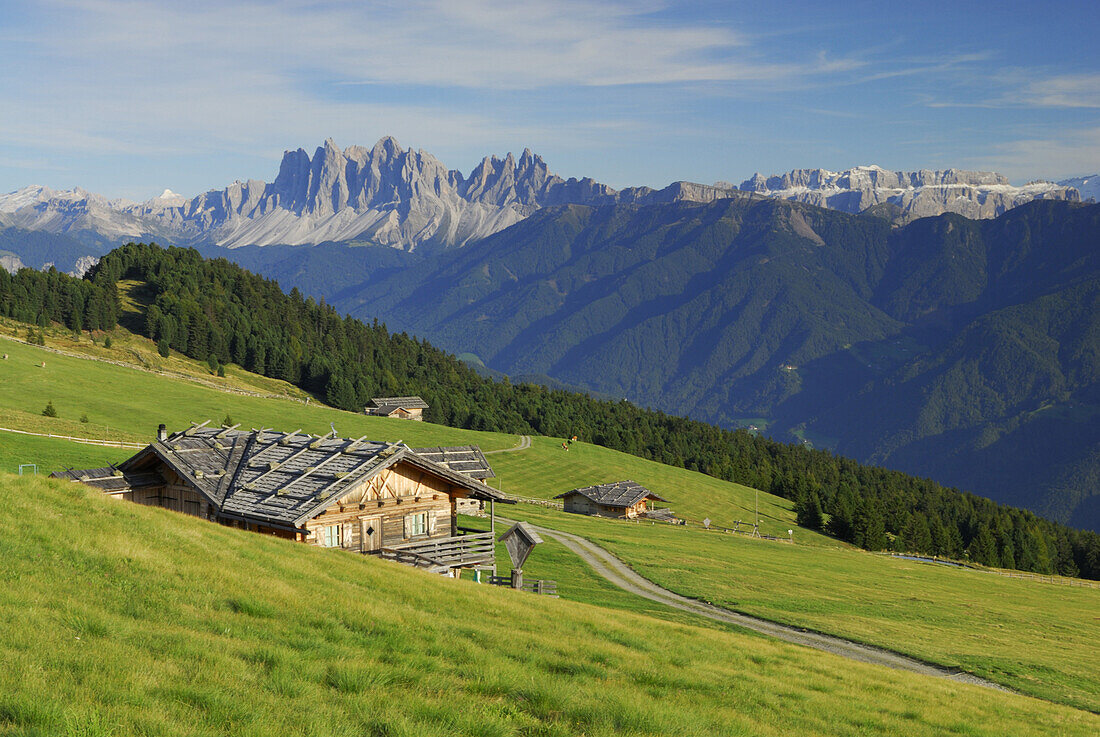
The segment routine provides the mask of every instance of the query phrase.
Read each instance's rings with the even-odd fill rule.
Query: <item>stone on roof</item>
[[[667,501],[636,482],[629,480],[624,480],[605,484],[578,488],[558,495],[553,498],[564,498],[573,494],[581,494],[597,504],[604,506],[616,508],[629,508],[643,499],[652,499],[663,502]]]
[[[294,527],[318,514],[355,486],[400,461],[409,463],[467,489],[475,499],[504,499],[499,492],[462,473],[420,457],[405,445],[338,438],[261,430],[248,431],[197,426],[152,444],[119,466],[125,472],[141,470],[150,456],[158,458],[217,505],[222,514],[284,527]]]
[[[494,478],[495,474],[479,446],[473,445],[453,446],[418,448],[414,448],[413,452],[424,458],[476,479]]]
[[[406,409],[425,409],[429,406],[423,399],[418,396],[410,396],[406,397],[392,397],[372,398],[371,403],[375,409],[381,409],[388,408],[392,411],[397,408]]]
[[[66,479],[87,484],[99,489],[106,493],[116,493],[151,486],[156,486],[164,484],[164,478],[157,472],[151,472],[125,473],[113,466],[97,468],[76,470],[76,468],[50,474],[50,478]]]

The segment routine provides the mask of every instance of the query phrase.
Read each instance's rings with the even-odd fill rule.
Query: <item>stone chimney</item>
[[[157,440],[161,442],[166,441],[168,436],[167,432],[166,425],[162,423],[159,425],[157,433]]]

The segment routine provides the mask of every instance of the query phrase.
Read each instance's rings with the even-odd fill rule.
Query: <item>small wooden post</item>
[[[522,589],[523,581],[522,569],[517,568],[513,568],[511,572],[511,588],[516,589]]]
[[[495,536],[495,500],[490,499],[490,509],[491,531]]]

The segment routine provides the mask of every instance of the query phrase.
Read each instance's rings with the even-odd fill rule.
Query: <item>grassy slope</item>
[[[584,535],[613,551],[643,575],[675,591],[741,611],[893,649],[929,661],[962,668],[1018,690],[1100,712],[1100,590],[1055,585],[875,555],[854,549],[790,545],[695,529],[643,525],[581,517],[524,504],[512,514],[531,521]]]
[[[205,384],[101,362],[52,353],[21,342],[0,340],[0,351],[10,356],[0,363],[0,418],[20,428],[43,432],[48,425],[68,434],[75,430],[84,437],[99,437],[108,425],[112,439],[146,441],[154,436],[157,424],[164,422],[171,428],[186,427],[190,421],[212,420],[217,425],[227,414],[244,427],[302,428],[306,432],[326,434],[332,421],[342,435],[407,441],[412,446],[476,443],[487,449],[511,447],[517,443],[516,436],[461,430],[340,411],[326,406],[218,391]],[[53,402],[60,416],[54,421],[40,415],[48,400]],[[218,379],[206,373],[204,382],[217,383]],[[89,418],[87,425],[78,421],[85,413]]]
[[[1095,646],[1100,630],[1094,613],[1100,606],[1100,590],[1057,587],[893,560],[854,551],[812,532],[796,530],[797,546],[747,540],[737,536],[591,520],[524,506],[506,512],[585,534],[607,545],[646,575],[679,592],[724,603],[741,610],[867,641],[948,665],[958,665],[1034,694],[1100,711],[1100,661]],[[207,387],[134,370],[46,353],[35,347],[3,341],[9,360],[0,362],[0,409],[3,419],[52,424],[35,411],[49,394],[64,416],[96,408],[127,437],[148,438],[160,418],[173,427],[191,419],[220,418],[228,411],[235,421],[324,432],[334,417],[340,432],[427,445],[477,443],[488,449],[515,446],[516,437],[363,416],[300,403],[219,393]],[[755,491],[580,442],[566,453],[554,439],[534,438],[531,450],[489,456],[505,490],[542,498],[579,485],[632,477],[659,492],[680,513],[697,519],[708,516],[723,526],[752,518]],[[549,542],[528,565],[528,576],[559,579],[565,597],[679,618],[669,610],[620,594],[588,571],[563,549]],[[127,457],[131,452],[0,433],[0,469],[13,470],[18,463],[37,462],[44,468],[99,465]],[[766,533],[785,533],[794,520],[787,501],[761,493],[762,530]]]
[[[111,501],[75,484],[0,475],[0,673],[0,730],[7,734],[152,735],[384,734],[393,735],[726,734],[905,735],[1096,734],[1100,717],[1031,699],[848,662],[829,655],[745,635],[670,623],[621,612],[435,577],[375,559],[312,548],[223,527],[170,512]]]

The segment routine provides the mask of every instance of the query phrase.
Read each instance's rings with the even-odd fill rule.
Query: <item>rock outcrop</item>
[[[107,246],[131,240],[151,240],[187,245],[215,244],[222,246],[316,244],[329,241],[379,244],[407,250],[458,247],[498,232],[543,207],[561,205],[649,204],[764,196],[780,197],[853,213],[868,211],[899,221],[951,211],[976,219],[993,217],[1034,198],[1078,199],[1075,188],[1044,182],[1014,188],[1003,176],[988,172],[947,171],[892,172],[876,167],[858,167],[841,173],[807,168],[768,178],[758,174],[737,187],[724,181],[709,185],[679,181],[659,190],[641,186],[617,191],[590,178],[566,180],[550,172],[542,158],[525,149],[521,156],[487,157],[466,176],[423,151],[403,148],[390,136],[370,147],[354,146],[341,150],[330,138],[311,155],[303,149],[285,152],[274,182],[240,181],[189,199],[168,190],[143,203],[112,200],[78,189],[60,192],[34,185],[0,197],[0,216],[10,225],[72,236],[84,242]]]

